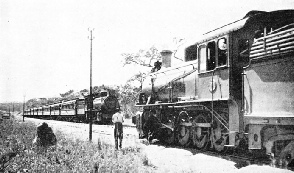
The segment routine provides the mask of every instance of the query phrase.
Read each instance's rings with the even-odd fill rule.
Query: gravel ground
[[[184,149],[170,148],[166,148],[162,146],[150,145],[146,146],[144,152],[146,153],[148,158],[154,166],[158,167],[158,172],[182,172],[205,173],[263,173],[291,173],[292,171],[275,168],[267,166],[250,165],[239,169],[235,167],[235,162],[211,156],[206,155],[201,153],[194,154]]]
[[[163,146],[153,145],[143,145],[141,141],[138,140],[138,136],[135,128],[124,127],[124,134],[123,147],[134,146],[138,146],[143,148],[143,151],[146,155],[148,159],[149,164],[151,164],[157,168],[157,172],[182,172],[205,173],[251,173],[290,173],[293,171],[275,168],[267,166],[250,165],[239,169],[235,167],[235,162],[211,156],[206,155],[202,153],[194,154],[188,150],[175,148],[168,148]],[[31,121],[37,124],[44,122],[46,122],[52,127],[54,132],[58,130],[64,133],[70,138],[84,140],[88,140],[89,134],[89,124],[73,123],[56,121],[48,120],[41,120],[37,119],[25,118],[25,121]],[[101,126],[93,125],[93,134],[92,141],[95,142],[99,139],[103,142],[111,144],[114,144],[113,133],[113,126]]]

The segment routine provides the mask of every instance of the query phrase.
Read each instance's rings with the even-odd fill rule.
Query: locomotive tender
[[[60,120],[80,122],[88,122],[89,118],[89,113],[88,108],[87,97],[83,98],[79,98],[49,105],[42,106],[37,108],[32,108],[25,111],[23,116],[28,117],[44,119],[49,119]],[[93,102],[93,116],[92,118],[94,122],[105,124],[111,123],[112,115],[118,111],[120,107],[117,97],[110,90],[100,92],[100,97],[94,97]]]
[[[154,70],[145,78],[137,106],[142,107],[143,112],[136,116],[137,127],[140,137],[150,137],[150,131],[160,140],[170,143],[177,143],[183,146],[191,145],[199,149],[211,148],[218,152],[224,151],[228,148],[239,149],[250,152],[277,157],[286,163],[293,163],[294,153],[294,10],[280,10],[271,12],[251,11],[242,19],[211,31],[203,35],[203,38],[185,49],[184,63],[170,68],[172,51],[162,51],[162,67],[159,71]],[[154,115],[158,121],[154,121]]]

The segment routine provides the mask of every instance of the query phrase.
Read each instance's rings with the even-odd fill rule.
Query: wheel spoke
[[[188,144],[189,138],[190,134],[189,136],[190,130],[185,126],[180,126],[180,132],[178,134],[178,141],[180,145],[184,146]]]
[[[216,122],[217,123],[217,127],[214,129],[213,130],[212,139],[213,137],[212,141],[214,148],[216,151],[221,152],[225,151],[226,148],[225,145],[227,141],[227,136],[223,134],[222,135],[222,131],[220,123]]]
[[[196,116],[192,123],[193,124],[192,129],[192,138],[193,144],[196,148],[201,149],[205,149],[207,146],[209,138],[209,134],[208,129],[207,127],[198,127],[197,128],[196,123],[206,123],[208,122],[206,118],[202,115],[197,115],[199,116]]]
[[[191,123],[189,119],[189,116],[187,112],[186,111],[182,111],[179,113],[179,117],[181,121],[178,127],[177,135],[178,143],[183,146],[187,146],[189,144],[190,132],[190,126],[187,126],[184,124]]]
[[[207,134],[203,134],[200,136],[197,135],[197,131],[195,132],[196,131],[191,132],[193,133],[192,140],[193,138],[193,143],[196,147],[200,149],[204,149],[206,146],[208,142],[208,136]]]

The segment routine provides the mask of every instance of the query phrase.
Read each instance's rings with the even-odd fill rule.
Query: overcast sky
[[[242,18],[249,10],[260,10],[269,11],[283,9],[294,9],[294,0],[217,0],[213,1],[185,0],[168,0],[164,1],[158,0],[127,0],[119,1],[107,0],[103,1],[97,0],[69,0],[65,1],[59,0],[0,0],[0,102],[23,101],[25,94],[27,99],[43,97],[52,97],[72,89],[76,91],[89,87],[90,40],[87,38],[90,34],[88,27],[95,28],[93,34],[94,38],[93,43],[93,86],[100,85],[117,85],[122,84],[137,70],[131,67],[122,67],[122,53],[134,53],[141,49],[146,49],[154,45],[160,49],[170,46],[174,37],[189,39],[193,38],[208,31]]]

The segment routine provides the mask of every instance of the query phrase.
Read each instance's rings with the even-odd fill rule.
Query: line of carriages
[[[55,103],[50,105],[46,105],[35,108],[28,109],[24,111],[24,117],[34,118],[45,119],[59,120],[63,121],[78,122],[87,122],[89,118],[87,109],[87,105],[84,98],[78,98],[73,100],[65,101],[59,103]]]

